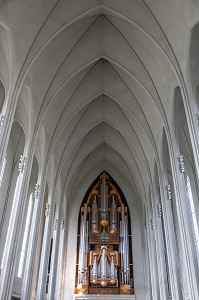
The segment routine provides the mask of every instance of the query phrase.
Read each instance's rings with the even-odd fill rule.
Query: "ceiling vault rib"
[[[67,55],[63,60],[62,62],[55,73],[53,77],[45,94],[44,99],[42,103],[43,106],[43,102],[44,103],[46,97],[47,97],[49,91],[52,85],[52,84],[56,77],[59,71],[63,65],[64,63],[67,59],[73,50],[79,42],[92,26],[98,19],[100,17],[97,17],[88,27],[86,30],[76,42]],[[41,106],[40,111],[42,107],[42,106]]]

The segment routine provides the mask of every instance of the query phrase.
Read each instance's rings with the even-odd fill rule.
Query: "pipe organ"
[[[76,283],[75,293],[92,294],[133,294],[133,287],[132,254],[129,249],[130,230],[129,225],[129,214],[127,206],[122,201],[120,194],[115,186],[110,180],[110,176],[105,173],[100,175],[99,180],[93,187],[81,208],[80,214],[79,225],[77,266]]]

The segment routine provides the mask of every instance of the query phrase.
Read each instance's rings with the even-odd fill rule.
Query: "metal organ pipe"
[[[102,286],[106,286],[107,284],[107,258],[106,251],[107,247],[106,246],[102,246],[101,249],[102,249],[101,262],[101,284]]]
[[[107,220],[108,206],[108,187],[106,181],[106,177],[105,173],[103,173],[102,184],[101,182],[100,192],[100,196],[101,212],[101,219],[103,220]]]
[[[120,223],[120,238],[121,242],[120,243],[121,259],[121,270],[122,276],[121,280],[123,285],[124,281],[124,206],[122,203],[122,214],[121,212],[122,217]]]
[[[88,245],[86,245],[87,233],[87,204],[84,204],[84,207],[81,222],[80,240],[79,260],[79,283],[85,283],[86,280],[85,271],[87,265],[86,264],[86,258],[87,254],[86,253]]]
[[[112,198],[111,211],[110,229],[110,233],[115,233],[117,230],[117,221],[116,206],[115,197],[113,194]]]
[[[125,284],[129,284],[129,265],[128,244],[128,239],[127,222],[127,218],[125,214],[124,217],[124,243],[125,247],[124,258],[124,274]]]
[[[98,255],[94,254],[94,259],[92,271],[92,282],[95,284],[97,284],[97,277],[98,269],[97,256]]]
[[[127,278],[127,283],[125,284],[129,284],[130,283],[130,279],[129,264],[129,245],[128,230],[128,219],[126,214],[125,217],[125,227],[126,235],[125,233],[126,239],[126,264],[127,268],[126,270],[127,276],[126,280]]]
[[[111,281],[110,279],[111,284],[115,284],[117,279],[116,280],[117,275],[116,277],[116,271],[114,259],[114,255],[112,254],[111,253],[110,266],[110,277]]]
[[[121,271],[121,282],[122,284],[124,280],[123,279],[123,271],[124,267],[123,258],[123,241],[122,226],[122,221],[120,221],[120,241],[119,250],[121,254],[121,258],[120,265],[121,269],[120,267]]]
[[[121,223],[121,246],[120,244],[122,257],[121,256],[122,282],[124,284],[129,284],[129,262],[128,243],[128,233],[127,222],[127,218],[125,214],[125,211],[124,204],[122,204],[122,219],[120,225]]]
[[[102,188],[101,195],[101,208],[107,211],[108,210],[108,206],[107,197],[108,199],[107,189],[106,176],[104,172],[103,175],[103,176],[101,188]]]
[[[87,254],[89,250],[88,244],[89,228],[89,222],[90,221],[86,221],[86,229],[85,234],[86,232],[85,237],[85,250],[84,254],[85,253],[84,268],[87,269],[88,261],[88,256]],[[87,220],[87,216],[86,215],[86,220]]]
[[[98,267],[97,271],[98,273],[98,277],[102,276],[101,275],[101,265],[102,264],[98,263]]]
[[[98,231],[98,208],[96,198],[98,196],[94,195],[94,197],[92,207],[92,225],[91,230],[93,233],[97,233]]]

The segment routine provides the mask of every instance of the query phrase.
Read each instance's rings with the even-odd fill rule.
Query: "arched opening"
[[[195,238],[196,243],[198,252],[199,252],[199,230],[197,222],[196,213],[196,211],[193,198],[193,193],[191,185],[189,176],[187,174],[186,178],[187,182],[187,188],[188,196],[190,207],[191,214],[193,225],[194,232]]]
[[[9,90],[9,86],[11,81],[11,73],[12,59],[11,51],[12,45],[12,37],[10,28],[4,23],[2,23],[2,19],[1,18],[0,27],[0,112],[1,114],[5,101],[5,95],[8,90]]]
[[[8,227],[10,222],[12,222],[11,217],[10,219],[11,212],[15,207],[14,201],[17,194],[17,189],[19,177],[19,164],[22,159],[22,155],[24,150],[25,142],[25,135],[24,131],[18,121],[14,121],[11,132],[7,150],[6,155],[4,158],[5,164],[3,164],[1,171],[1,180],[0,191],[1,195],[0,212],[0,221],[1,219],[0,228],[0,235],[1,239],[0,246],[0,250],[1,270],[3,267],[3,255],[5,247],[5,243],[8,235]]]
[[[183,200],[184,205],[183,218],[187,221],[186,225],[189,229],[188,233],[182,231],[181,218],[179,208],[175,206],[176,214],[178,217],[178,225],[176,226],[179,238],[178,244],[179,246],[179,251],[185,245],[185,241],[189,240],[188,244],[189,244],[191,249],[190,254],[193,258],[193,259],[197,258],[197,248],[194,231],[193,222],[191,215],[191,210],[190,203],[187,190],[187,174],[189,177],[191,186],[194,187],[194,195],[193,200],[195,207],[198,207],[198,183],[196,177],[196,170],[192,146],[189,128],[188,129],[187,117],[185,111],[183,100],[180,87],[176,87],[174,97],[174,144],[176,148],[176,152],[178,153],[179,169],[182,175],[179,179],[181,185],[181,189],[185,192],[181,196]],[[187,261],[185,253],[181,253],[181,264],[183,297],[188,297],[192,293],[190,288],[188,284],[189,279],[187,271]],[[195,272],[198,272],[198,264],[197,259],[194,265]],[[176,204],[178,201],[176,197]]]
[[[79,218],[77,240],[77,256],[75,293],[90,294],[134,294],[132,250],[130,216],[129,209],[123,193],[113,179],[106,172],[102,172],[97,178],[90,187],[84,198],[80,209]]]
[[[36,252],[34,266],[33,274],[32,293],[32,299],[36,299],[36,293],[38,285],[39,271],[40,266],[41,262],[42,247],[42,243],[44,235],[45,225],[45,218],[46,204],[48,203],[49,197],[49,190],[48,183],[46,182],[44,195],[41,212],[41,218],[40,225],[38,231],[38,239],[36,248]]]
[[[162,255],[164,262],[164,278],[166,286],[166,290],[167,296],[172,297],[171,284],[171,276],[169,266],[169,262],[167,246],[166,242],[165,229],[164,217],[165,217],[163,213],[163,201],[164,201],[161,196],[162,196],[160,190],[160,179],[158,175],[158,172],[157,165],[155,162],[155,172],[154,176],[155,190],[155,195],[158,214],[159,220],[160,221],[158,225],[159,225],[159,229],[161,233],[161,249]]]
[[[17,277],[19,278],[23,278],[25,264],[25,260],[27,255],[28,241],[29,243],[30,233],[31,227],[34,209],[35,203],[35,197],[37,180],[39,168],[37,160],[35,156],[34,157],[32,167],[31,176],[29,185],[29,189],[27,197],[27,202],[25,214],[25,221],[23,224],[23,230],[24,228],[21,238],[21,247],[19,257],[19,262],[17,270]]]
[[[0,81],[0,112],[1,114],[2,110],[5,98],[5,91],[4,86],[1,80]]]
[[[177,275],[179,279],[178,282],[180,292],[183,288],[183,295],[188,295],[187,278],[186,279],[185,267],[184,256],[182,250],[181,252],[182,246],[182,242],[180,234],[178,215],[177,208],[176,199],[174,189],[174,185],[173,176],[170,157],[169,150],[168,142],[165,130],[163,130],[163,167],[164,165],[163,179],[164,181],[167,201],[166,205],[167,205],[169,213],[169,219],[167,215],[167,217],[171,230],[171,234],[173,239],[172,244],[173,251],[176,256],[175,261],[175,268],[179,271]],[[173,284],[172,280],[170,280],[171,290]]]
[[[181,156],[184,164],[184,168],[183,172],[185,176],[184,177],[184,184],[186,188],[187,192],[187,206],[190,213],[190,221],[193,225],[192,227],[194,242],[196,245],[196,249],[198,250],[197,242],[198,238],[197,239],[198,234],[195,231],[198,226],[199,222],[198,213],[198,183],[196,179],[195,170],[196,170],[193,153],[191,141],[185,112],[181,94],[179,87],[176,88],[175,108],[175,112],[179,111],[178,112],[178,118],[176,117],[176,122],[175,126],[176,130],[176,138],[178,143]],[[194,220],[192,219],[194,215]]]

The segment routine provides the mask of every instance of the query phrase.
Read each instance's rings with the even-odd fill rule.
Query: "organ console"
[[[129,222],[129,214],[127,206],[122,201],[120,194],[115,186],[110,180],[109,176],[104,172],[89,194],[84,204],[82,205],[80,213],[80,221],[78,256],[75,293],[80,293],[87,294],[92,293],[101,294],[133,294],[132,254],[130,253],[129,242],[130,235]]]

